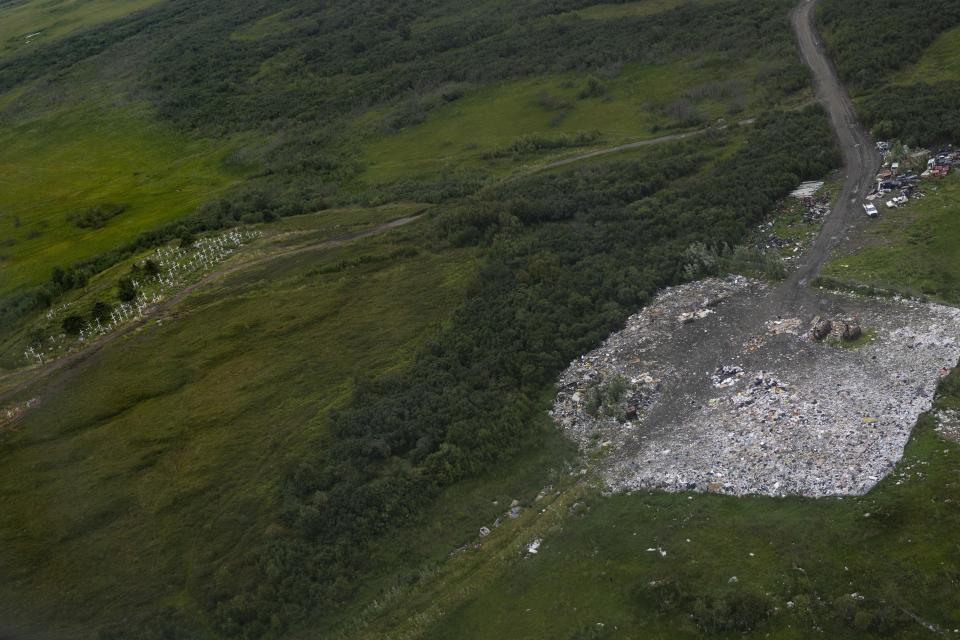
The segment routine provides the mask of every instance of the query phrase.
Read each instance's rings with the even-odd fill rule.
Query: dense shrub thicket
[[[183,126],[211,132],[329,121],[359,108],[413,94],[424,94],[451,83],[480,83],[554,71],[608,69],[628,61],[662,62],[709,53],[722,53],[729,61],[761,54],[784,70],[800,68],[791,55],[787,12],[792,0],[728,0],[705,6],[686,5],[652,16],[606,21],[585,20],[564,11],[594,4],[591,0],[545,0],[535,3],[453,0],[442,2],[385,2],[381,0],[296,0],[225,3],[220,0],[173,0],[153,9],[34,50],[27,56],[0,63],[0,90],[72,65],[112,48],[143,61],[151,72],[141,74],[161,114]],[[262,21],[273,26],[258,28]]]
[[[818,18],[822,29],[830,36],[826,39],[831,57],[842,79],[854,89],[875,89],[883,85],[892,73],[905,65],[916,62],[940,33],[960,24],[960,4],[952,0],[932,0],[921,2],[904,2],[900,0],[870,0],[855,2],[844,0],[825,0],[820,4]]]
[[[333,606],[350,595],[355,577],[364,570],[364,543],[410,518],[444,486],[487,469],[528,441],[535,414],[543,409],[536,400],[570,359],[593,346],[660,288],[683,280],[683,254],[693,242],[713,247],[736,244],[772,208],[776,200],[803,179],[821,176],[838,162],[822,111],[811,109],[800,113],[771,115],[760,121],[743,149],[704,174],[706,157],[683,145],[650,158],[605,164],[532,178],[503,186],[449,209],[436,222],[435,233],[454,244],[489,243],[489,261],[450,325],[431,342],[408,372],[362,385],[349,407],[331,418],[331,443],[311,455],[284,483],[285,524],[290,535],[276,538],[252,554],[247,565],[223,572],[208,597],[219,631],[229,636],[258,637],[275,632],[319,602]]]
[[[866,97],[860,103],[860,115],[878,139],[896,138],[911,146],[935,146],[945,142],[960,143],[960,82],[944,82],[931,85],[924,83],[912,85],[893,85]]]

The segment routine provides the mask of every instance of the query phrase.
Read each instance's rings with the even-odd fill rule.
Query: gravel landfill
[[[652,304],[630,318],[623,330],[610,336],[600,347],[574,361],[562,375],[551,416],[595,463],[611,491],[648,489],[746,494],[822,496],[863,494],[894,469],[919,415],[931,408],[938,379],[960,359],[960,309],[905,299],[882,300],[825,292],[832,317],[756,317],[769,290],[763,283],[740,277],[699,281],[663,291]],[[855,321],[863,327],[864,337],[852,345],[841,340],[844,325]],[[825,318],[832,320],[833,332],[821,342],[812,338],[811,327]]]

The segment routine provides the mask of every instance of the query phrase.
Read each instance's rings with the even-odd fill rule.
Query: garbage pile
[[[822,191],[824,185],[823,181],[803,182],[781,205],[775,218],[762,223],[757,230],[755,247],[759,252],[775,251],[781,254],[782,258],[788,262],[799,257],[806,240],[803,236],[808,234],[801,231],[798,235],[796,227],[786,238],[778,234],[777,222],[785,217],[789,220],[791,216],[799,216],[803,224],[811,228],[809,232],[814,232],[813,226],[820,224],[830,213],[831,193]],[[794,200],[800,200],[799,204]]]
[[[597,349],[575,360],[563,374],[558,384],[558,393],[551,415],[570,436],[585,446],[607,442],[606,437],[633,426],[633,422],[619,420],[616,409],[623,409],[619,413],[631,420],[638,420],[658,401],[661,390],[661,378],[675,376],[672,366],[649,358],[659,345],[668,340],[677,327],[691,328],[711,315],[714,308],[725,300],[747,289],[762,287],[761,283],[739,276],[723,279],[710,279],[667,289],[660,293],[655,302],[629,318],[624,329],[613,335]],[[594,411],[589,405],[591,400],[615,380],[624,380],[628,387],[619,399],[620,406],[609,412]]]
[[[890,472],[900,457],[917,417],[931,407],[940,372],[955,366],[960,356],[960,309],[908,300],[878,300],[843,294],[824,294],[835,309],[822,318],[736,319],[762,309],[766,286],[743,278],[708,280],[668,289],[597,349],[574,361],[561,377],[551,415],[588,457],[595,459],[609,489],[619,491],[646,489],[744,494],[821,496],[863,494]],[[844,348],[843,334],[864,324],[872,339]],[[755,328],[753,335],[736,335],[743,326]],[[714,354],[725,361],[704,366]],[[810,328],[823,328],[819,340]]]

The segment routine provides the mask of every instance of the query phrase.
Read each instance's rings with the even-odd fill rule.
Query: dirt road
[[[819,235],[801,258],[799,265],[783,285],[777,296],[781,302],[788,304],[794,303],[802,296],[801,292],[815,277],[837,244],[851,227],[865,219],[865,214],[861,206],[862,200],[871,186],[881,160],[869,136],[858,122],[851,99],[838,78],[831,62],[827,56],[814,27],[816,0],[802,0],[790,17],[803,61],[812,70],[817,99],[827,112],[841,150],[844,164],[845,180],[831,215],[827,217]]]

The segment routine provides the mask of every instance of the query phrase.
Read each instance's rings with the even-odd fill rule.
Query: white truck
[[[878,216],[878,211],[875,205],[871,203],[864,203],[863,207],[868,217],[874,218]]]

